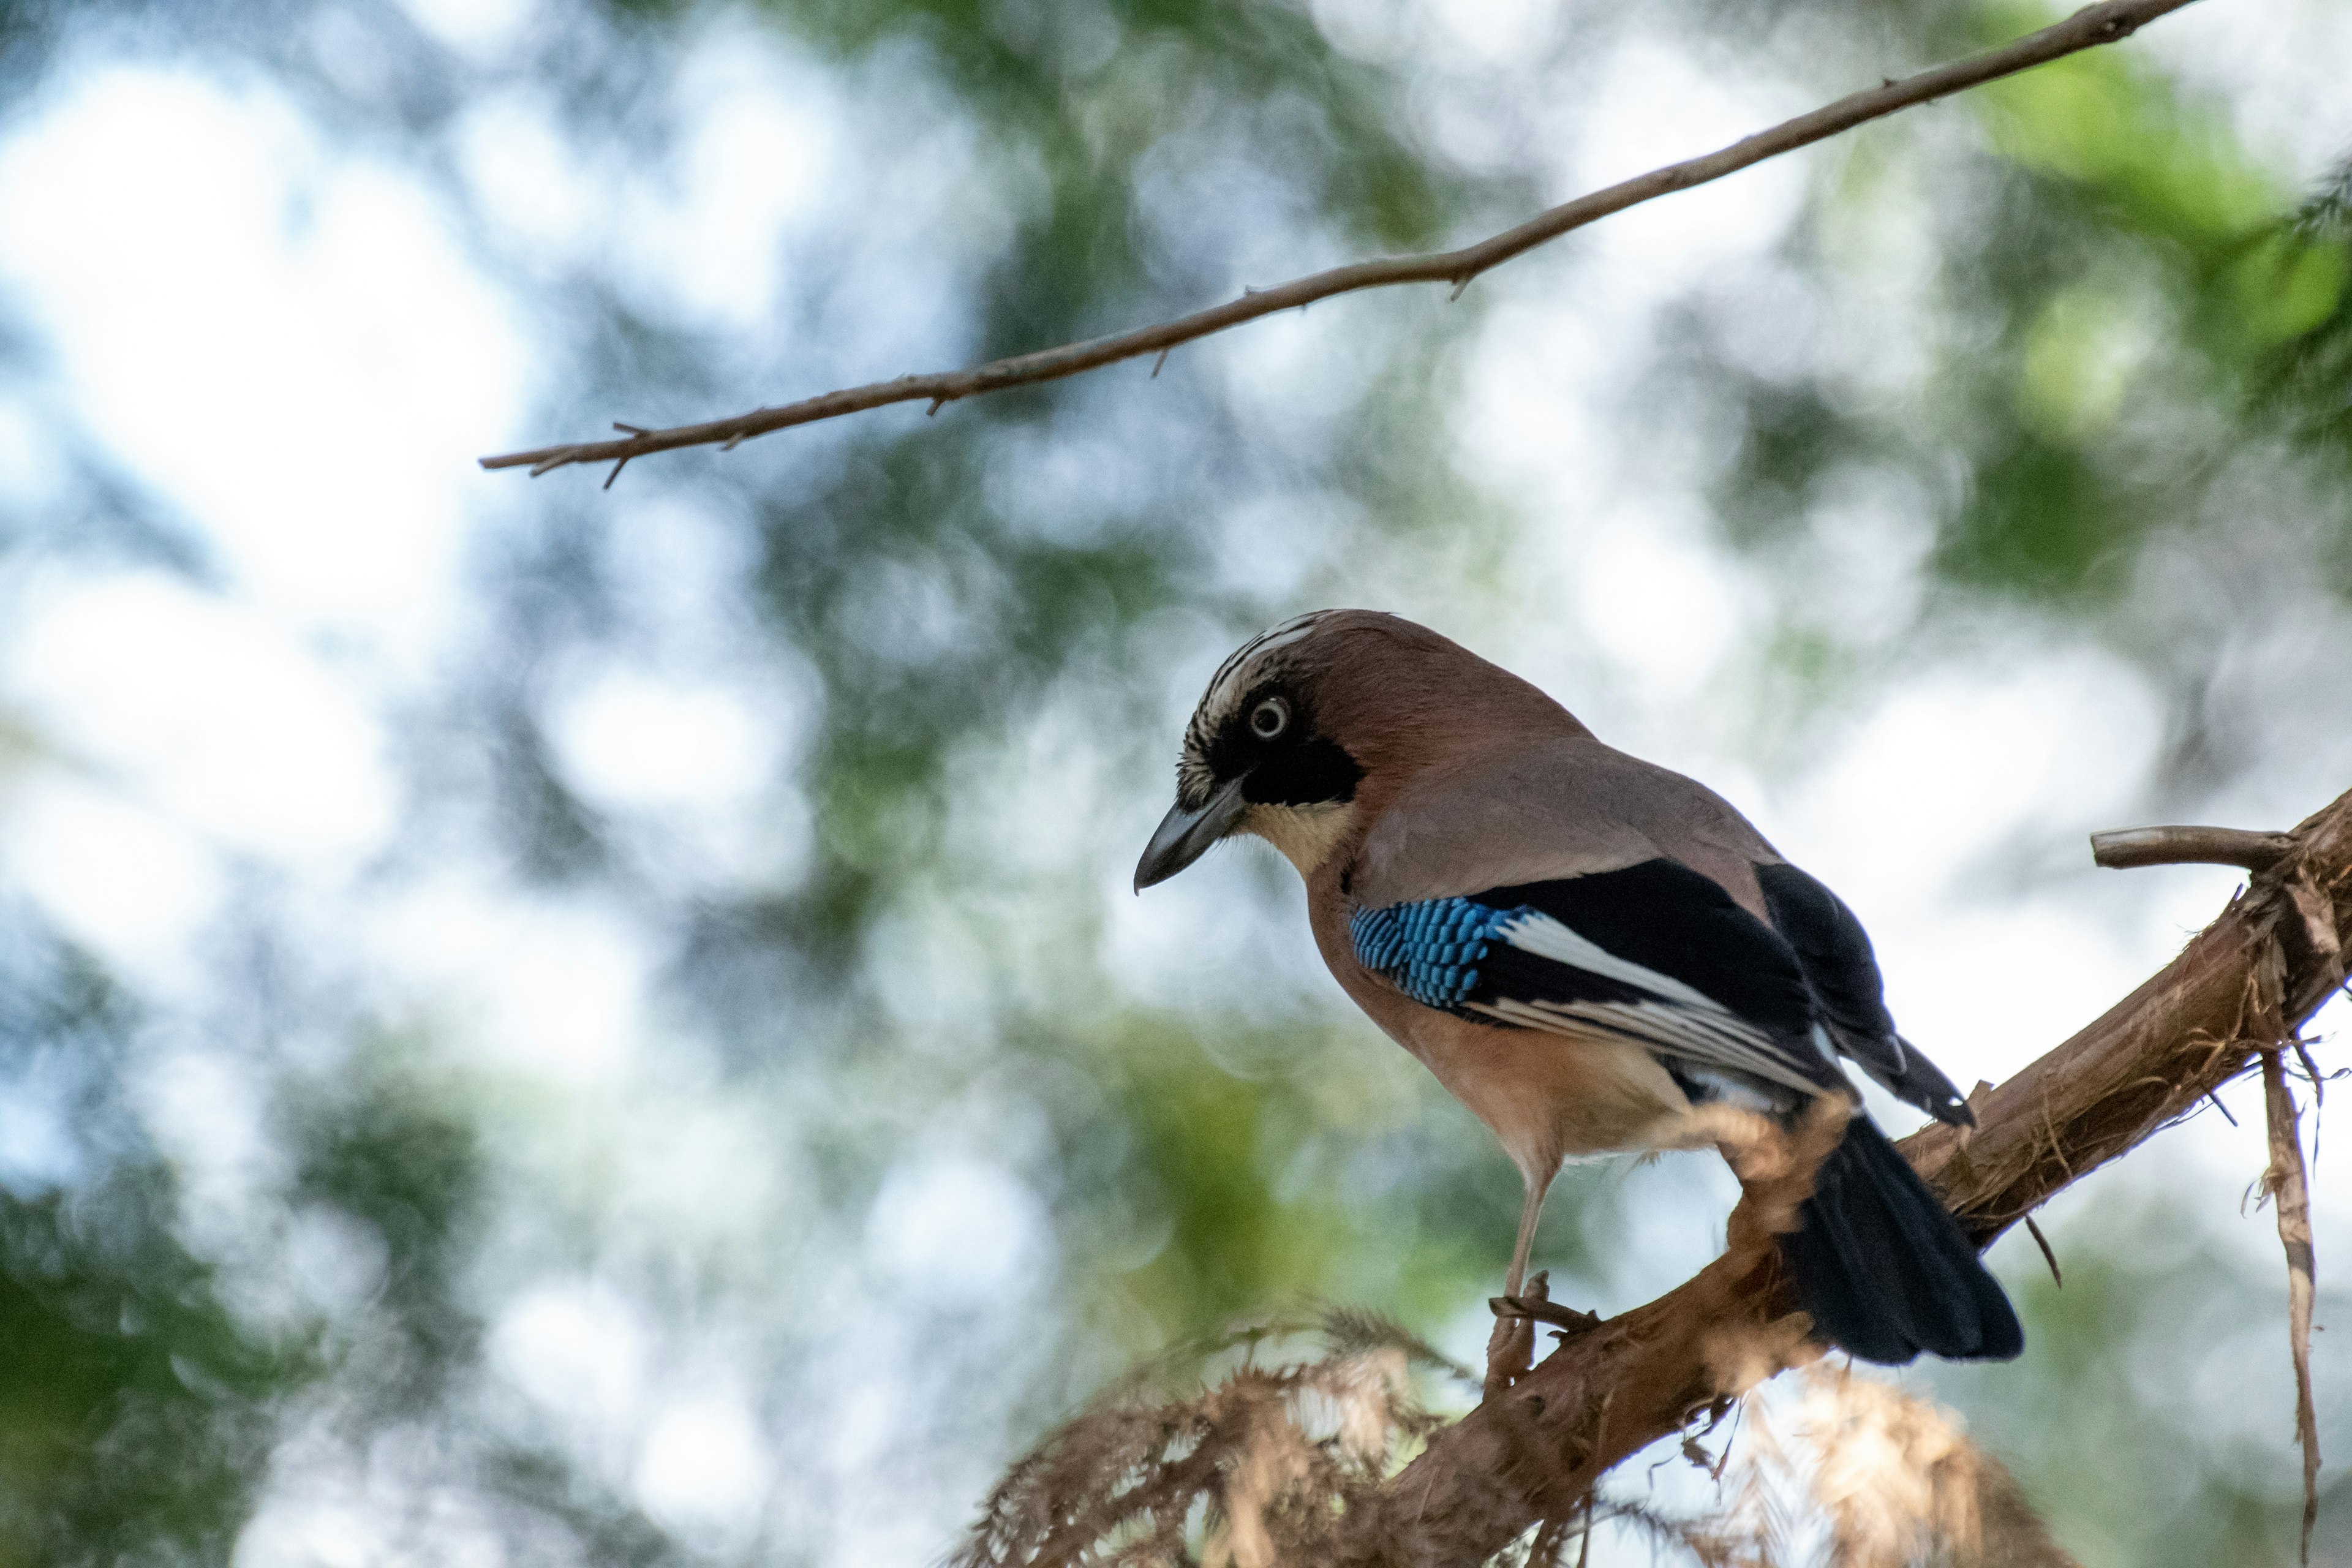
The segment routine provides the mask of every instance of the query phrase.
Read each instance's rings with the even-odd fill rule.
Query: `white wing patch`
[[[1824,1085],[1790,1062],[1784,1048],[1769,1035],[1685,983],[1612,954],[1549,915],[1532,911],[1497,929],[1497,936],[1519,950],[1651,994],[1657,1001],[1621,1002],[1506,1000],[1469,1004],[1471,1009],[1521,1026],[1566,1035],[1602,1034],[1694,1062],[1758,1078],[1813,1096],[1824,1092]],[[1815,1044],[1827,1047],[1824,1032],[1815,1025]],[[1823,1061],[1834,1060],[1824,1047]]]
[[[1497,928],[1499,934],[1513,947],[1623,984],[1631,984],[1678,1004],[1732,1017],[1722,1005],[1683,982],[1611,953],[1549,915],[1531,910],[1516,921]]]

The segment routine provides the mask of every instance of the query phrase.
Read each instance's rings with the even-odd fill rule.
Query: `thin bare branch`
[[[2171,864],[2221,864],[2258,871],[2273,865],[2294,847],[2289,835],[2209,826],[2155,826],[2094,833],[2090,838],[2095,862],[2102,868],[2122,869]]]
[[[1339,295],[1372,289],[1420,283],[1447,283],[1456,294],[1484,272],[1585,225],[1643,202],[1699,185],[1884,116],[2092,47],[2117,41],[2190,0],[2102,0],[2061,22],[1996,49],[1846,97],[1709,154],[1666,166],[1555,206],[1484,241],[1455,250],[1345,265],[1265,289],[1168,322],[951,372],[904,376],[699,424],[635,432],[619,439],[555,446],[480,458],[484,468],[528,468],[534,477],[567,465],[625,461],[658,451],[713,444],[730,447],[751,437],[898,403],[926,401],[933,410],[961,398],[1066,377],[1140,355],[1156,354],[1244,322]]]

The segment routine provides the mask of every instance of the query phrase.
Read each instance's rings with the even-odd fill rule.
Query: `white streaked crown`
[[[1291,618],[1262,633],[1243,645],[1219,666],[1188,726],[1179,769],[1179,798],[1194,802],[1204,798],[1212,785],[1205,761],[1210,742],[1281,652],[1307,637],[1320,622],[1336,611],[1318,610]]]

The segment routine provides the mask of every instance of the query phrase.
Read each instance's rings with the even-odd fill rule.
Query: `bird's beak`
[[[1133,886],[1138,892],[1174,876],[1199,858],[1211,846],[1233,831],[1248,806],[1241,793],[1242,779],[1235,778],[1220,788],[1200,810],[1190,810],[1180,803],[1171,807],[1153,834],[1137,867]]]

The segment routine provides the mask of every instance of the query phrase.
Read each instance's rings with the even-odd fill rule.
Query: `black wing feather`
[[[1895,1096],[1948,1123],[1974,1126],[1974,1116],[1950,1080],[1898,1033],[1885,1002],[1883,978],[1868,937],[1854,913],[1825,885],[1792,865],[1772,864],[1755,868],[1772,923],[1786,942],[1839,1048]]]
[[[1675,860],[1657,858],[1616,870],[1549,881],[1502,887],[1475,896],[1477,901],[1499,908],[1534,907],[1618,957],[1682,982],[1748,1021],[1779,1036],[1809,1037],[1816,1016],[1804,973],[1784,937],[1744,910],[1714,880]]]

